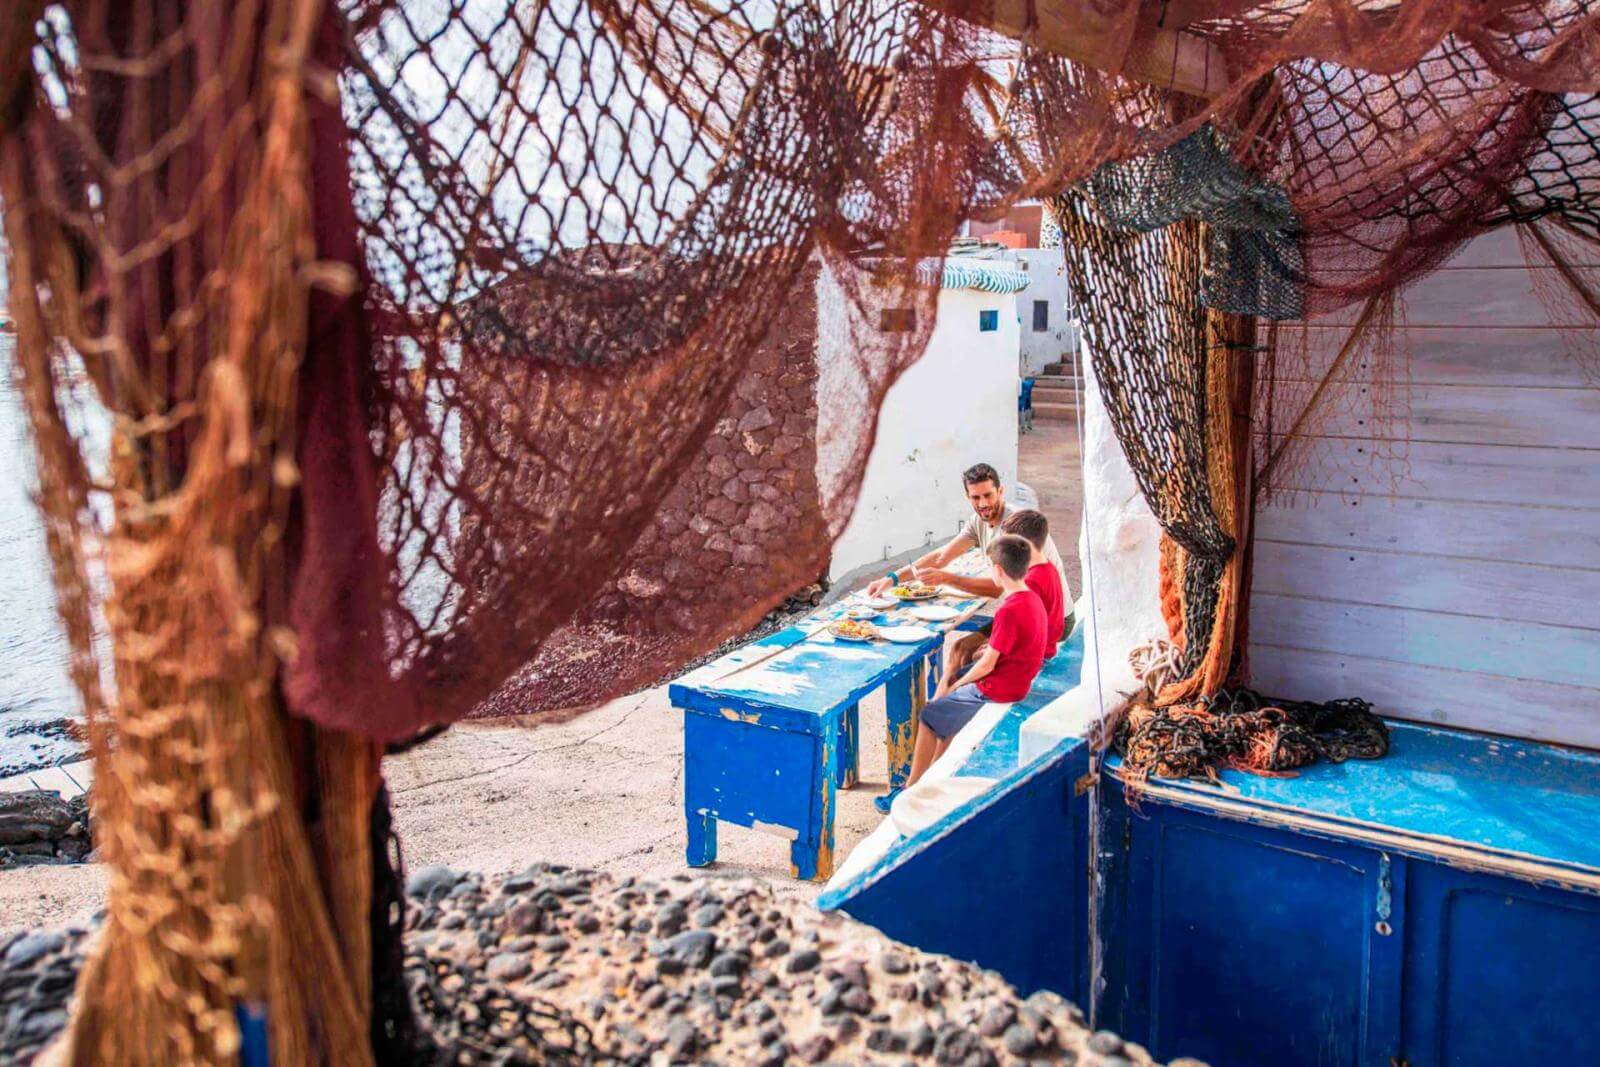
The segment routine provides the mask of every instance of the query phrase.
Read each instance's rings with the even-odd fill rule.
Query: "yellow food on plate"
[[[925,599],[937,595],[937,588],[920,582],[915,582],[894,586],[891,591],[892,595],[901,599]]]
[[[847,619],[834,622],[828,629],[835,636],[846,640],[865,641],[872,640],[878,637],[878,629],[870,624],[854,620]]]

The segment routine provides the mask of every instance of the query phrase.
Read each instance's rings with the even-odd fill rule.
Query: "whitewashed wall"
[[[830,577],[836,578],[859,567],[953,536],[969,514],[960,473],[978,461],[995,465],[1009,486],[1015,481],[1017,469],[1018,334],[1015,296],[947,288],[939,296],[936,322],[925,353],[890,389],[880,412],[877,436],[852,519],[834,546]],[[819,392],[829,390],[829,369],[848,357],[832,348],[847,332],[819,327]],[[829,440],[829,419],[862,417],[862,412],[836,403],[819,403],[819,443]],[[819,284],[819,320],[836,313],[838,294],[825,277]],[[998,330],[979,332],[979,311],[987,309],[998,311]],[[819,444],[819,468],[828,462],[825,450]],[[828,484],[826,470],[818,478]]]
[[[1600,748],[1600,395],[1566,351],[1566,340],[1534,293],[1535,280],[1513,232],[1501,229],[1470,244],[1449,265],[1405,291],[1412,373],[1409,478],[1396,490],[1351,479],[1342,491],[1310,493],[1292,506],[1269,506],[1258,516],[1250,653],[1255,684],[1267,691],[1293,697],[1366,696],[1391,716]],[[1315,349],[1334,353],[1345,336],[1340,327],[1309,327]],[[1360,427],[1330,425],[1330,448],[1363,448]]]
[[[1019,266],[1029,274],[1031,284],[1016,299],[1022,374],[1026,376],[1038,375],[1046,364],[1070,361],[1072,351],[1078,343],[1078,333],[1068,310],[1071,300],[1065,269],[1065,262],[1060,248],[1052,249],[1019,249],[1014,252]],[[1039,333],[1033,329],[1034,301],[1047,301],[1049,311],[1048,329]]]

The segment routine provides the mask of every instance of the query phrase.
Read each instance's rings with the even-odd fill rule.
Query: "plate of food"
[[[909,610],[909,614],[913,617],[926,622],[944,622],[957,618],[962,612],[949,606],[927,604],[929,605],[920,605]]]
[[[907,644],[916,644],[933,638],[937,636],[935,631],[922,626],[910,625],[881,627],[878,632],[882,638],[892,643]]]
[[[849,608],[844,613],[847,618],[857,620],[870,620],[876,618],[881,609],[868,605],[870,606],[858,606]]]
[[[836,639],[855,642],[869,642],[879,637],[878,628],[868,623],[857,620],[845,619],[836,622],[829,626],[828,631]]]
[[[938,595],[938,588],[916,581],[893,586],[890,591],[890,595],[901,601],[918,601],[930,599]]]

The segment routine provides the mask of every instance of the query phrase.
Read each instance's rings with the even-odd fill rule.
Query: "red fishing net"
[[[75,1028],[78,1062],[233,1061],[238,1004],[267,1002],[274,1063],[369,1062],[373,971],[369,819],[378,775],[374,745],[485,707],[512,712],[601,699],[662,674],[738,632],[819,571],[850,514],[884,392],[927,341],[936,294],[921,278],[963,221],[1084,181],[1086,222],[1138,231],[1187,226],[1179,319],[1202,323],[1191,299],[1267,316],[1365,311],[1486,227],[1513,221],[1596,239],[1597,17],[1587,2],[1123,0],[536,0],[13,0],[0,15],[0,171],[19,358],[60,605],[96,758],[96,834],[113,875],[107,922]],[[1205,501],[1158,498],[1211,485],[1212,503],[1246,499],[1208,443],[1207,394],[1231,397],[1250,377],[1173,365],[1172,353],[1215,352],[1213,342],[1162,349],[1147,286],[1078,295],[1091,332],[1133,347],[1091,354],[1121,369],[1124,440],[1151,430],[1185,437],[1141,452],[1140,483],[1213,578],[1239,574],[1232,535]],[[1238,620],[1238,581],[1221,595],[1185,588],[1196,611]],[[1564,300],[1600,312],[1587,275],[1570,271]],[[1300,390],[1309,418],[1346,391]],[[1301,437],[1307,418],[1283,411],[1273,435]],[[1254,344],[1232,328],[1218,331],[1225,352]],[[1160,88],[1169,70],[1204,99]],[[1212,627],[1207,670],[1227,651]]]
[[[1394,290],[1491,224],[1555,217],[1577,234],[1596,234],[1596,19],[1586,4],[1122,3],[1089,8],[1072,52],[1114,66],[1163,33],[1202,49],[1216,93],[1206,100],[1147,88],[1055,54],[1056,14],[1018,28],[1032,47],[978,25],[1009,25],[1005,4],[794,4],[568,0],[550,3],[258,2],[224,20],[207,5],[79,0],[8,16],[12,54],[33,58],[8,75],[5,125],[13,247],[33,257],[46,333],[68,343],[36,367],[60,378],[81,362],[119,429],[166,466],[154,497],[177,491],[220,341],[233,252],[221,236],[267,146],[261,86],[286,63],[308,117],[284,134],[305,151],[310,229],[298,250],[309,301],[288,424],[256,436],[257,447],[296,461],[283,592],[263,608],[291,708],[316,721],[392,738],[484,705],[512,712],[600,698],[651,679],[742,628],[825,568],[829,539],[848,519],[883,391],[920,352],[934,306],[914,267],[942,250],[960,221],[1090,176],[1104,161],[1156,152],[1117,221],[1151,229],[1181,218],[1210,220],[1208,291],[1263,312],[1320,314]],[[276,25],[300,26],[304,52],[257,59],[250,42]],[[89,531],[106,515],[78,506],[62,521]],[[1226,186],[1232,209],[1211,214],[1207,191]]]

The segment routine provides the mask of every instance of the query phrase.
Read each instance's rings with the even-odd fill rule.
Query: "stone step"
[[[1039,379],[1034,382],[1033,394],[1036,398],[1042,395],[1057,396],[1069,396],[1076,397],[1082,392],[1081,385],[1063,380]]]
[[[1048,364],[1043,367],[1042,374],[1046,376],[1074,376],[1074,364],[1070,362],[1056,362]]]
[[[1078,417],[1078,409],[1076,403],[1042,403],[1036,400],[1033,406],[1034,417],[1036,421],[1064,422],[1076,422]]]

